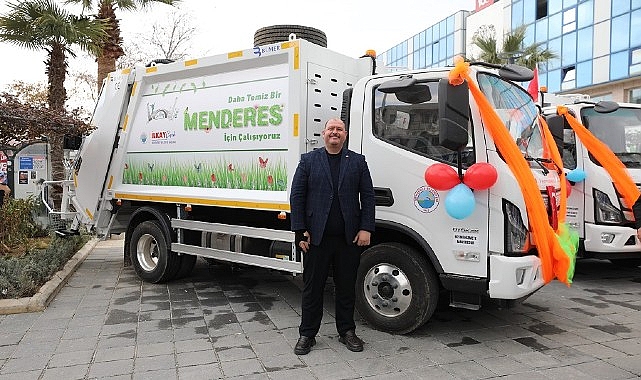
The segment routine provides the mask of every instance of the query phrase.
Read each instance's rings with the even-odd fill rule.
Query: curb
[[[36,312],[43,311],[59,292],[78,267],[82,263],[98,242],[99,238],[92,238],[68,261],[62,269],[55,273],[49,281],[44,284],[34,296],[15,299],[0,299],[0,315]]]

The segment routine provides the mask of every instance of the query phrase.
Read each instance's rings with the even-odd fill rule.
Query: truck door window
[[[538,111],[535,105],[528,93],[522,88],[515,84],[488,73],[479,73],[478,76],[479,87],[492,105],[500,117],[521,151],[526,158],[543,158],[543,141],[541,132],[537,120]],[[539,165],[531,161],[531,165],[535,166]]]
[[[627,108],[621,107],[615,111],[605,114],[598,113],[592,108],[585,108],[581,110],[581,116],[584,126],[590,130],[593,135],[608,146],[627,168],[641,168],[641,108]],[[590,155],[591,160],[598,164],[594,158]]]
[[[455,165],[457,161],[457,152],[439,145],[438,111],[438,82],[421,82],[421,85],[427,85],[431,94],[431,99],[417,104],[410,104],[398,99],[394,93],[384,93],[375,89],[375,95],[373,133],[376,137],[386,142],[420,155],[439,161]],[[473,139],[470,125],[469,128],[469,141],[468,146],[463,152],[463,167],[467,168],[475,162]]]

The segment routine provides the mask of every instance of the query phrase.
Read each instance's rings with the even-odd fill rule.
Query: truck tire
[[[256,31],[254,35],[254,46],[258,46],[281,42],[285,42],[289,40],[289,36],[292,32],[298,37],[296,38],[304,39],[310,42],[323,47],[327,47],[327,38],[325,33],[318,29],[310,27],[298,25],[274,25],[261,28]]]
[[[363,252],[357,276],[356,295],[356,307],[362,317],[371,325],[380,330],[393,333],[402,334],[409,333],[424,324],[433,315],[438,303],[439,285],[435,271],[424,256],[414,249],[406,245],[398,243],[384,243],[372,247]]]
[[[197,260],[197,256],[193,255],[185,254],[183,253],[180,257],[180,261],[179,268],[174,278],[176,280],[184,278],[190,275],[195,265]]]
[[[132,234],[130,244],[130,252],[132,264],[138,276],[146,282],[155,283],[165,282],[173,279],[176,274],[180,264],[180,257],[170,251],[168,242],[158,221],[147,220],[141,223],[136,226]]]

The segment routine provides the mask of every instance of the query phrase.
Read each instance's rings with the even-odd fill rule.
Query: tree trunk
[[[114,0],[101,0],[97,16],[97,19],[107,20],[108,26],[107,32],[109,36],[102,47],[101,53],[97,59],[98,66],[97,83],[98,92],[100,91],[103,81],[110,72],[115,71],[116,60],[125,53],[121,46],[122,40],[120,33],[119,22],[115,15]]]
[[[59,43],[53,43],[51,47],[47,69],[49,90],[48,97],[49,108],[55,111],[64,112],[66,97],[66,91],[64,85],[67,67],[64,49],[64,45]],[[60,181],[65,179],[64,163],[63,134],[53,132],[48,137],[50,148],[51,178],[55,181]],[[56,211],[60,209],[62,197],[62,186],[54,186],[51,196]]]

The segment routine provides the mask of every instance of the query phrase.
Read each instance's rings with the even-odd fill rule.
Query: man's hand
[[[309,248],[310,236],[308,232],[306,231],[296,231],[296,235],[295,238],[296,242],[296,246],[300,248],[303,252],[307,252]]]
[[[358,246],[366,246],[370,245],[371,232],[363,230],[359,230],[353,242],[354,243]]]
[[[641,228],[640,228],[638,229],[637,230],[637,235],[638,237],[640,241],[641,239]]]

